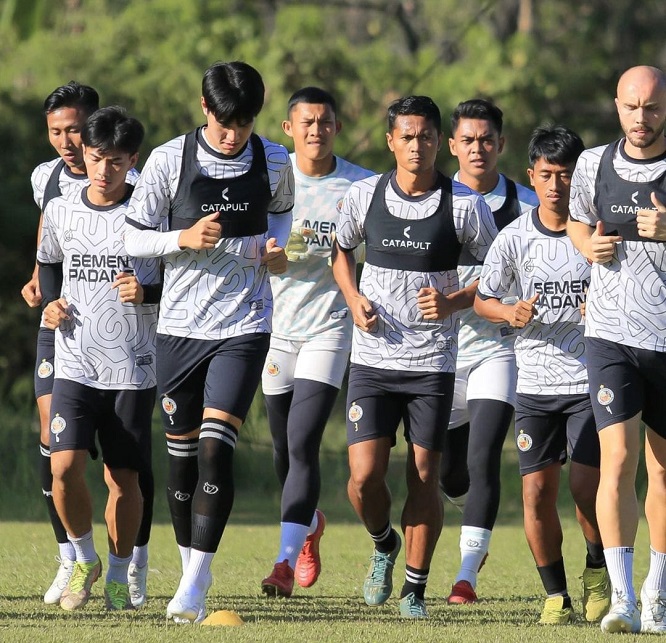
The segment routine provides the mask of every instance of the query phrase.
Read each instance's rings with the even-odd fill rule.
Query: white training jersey
[[[590,266],[583,256],[577,251],[564,231],[558,232],[547,229],[539,219],[536,208],[530,213],[520,217],[500,231],[485,260],[478,290],[478,297],[503,299],[514,287],[517,295],[523,301],[540,294],[535,306],[538,313],[528,325],[516,332],[515,349],[518,372],[517,392],[523,394],[548,395],[563,395],[584,394],[588,392],[588,385],[583,336],[584,332],[580,308],[590,281]]]
[[[178,238],[183,230],[168,230],[169,213],[179,185],[184,140],[184,134],[154,149],[145,164],[129,205],[125,230],[126,247],[133,256],[161,256],[164,264],[164,288],[160,305],[158,332],[167,335],[213,340],[253,333],[270,332],[273,303],[267,269],[259,263],[267,241],[267,234],[243,237],[221,238],[212,250],[179,249]],[[262,137],[272,198],[268,212],[290,216],[294,195],[293,176],[289,155],[285,147]],[[246,174],[252,166],[253,152],[251,141],[236,157],[224,156],[208,145],[203,134],[197,138],[196,165],[200,174],[216,179],[230,179]]]
[[[350,341],[353,323],[343,296],[335,281],[330,264],[331,247],[335,237],[336,226],[343,198],[352,183],[372,175],[372,172],[338,157],[335,158],[335,169],[328,175],[321,177],[312,177],[304,174],[297,168],[296,157],[292,152],[291,158],[295,182],[295,197],[292,228],[304,227],[314,231],[314,236],[306,240],[308,244],[306,260],[296,262],[289,262],[286,273],[270,276],[274,301],[273,326],[272,334],[279,338],[296,341],[307,341],[323,332],[338,331]]]
[[[625,240],[616,245],[615,256],[610,262],[603,264],[593,263],[591,285],[587,295],[586,316],[586,335],[642,349],[666,352],[666,243]],[[597,173],[602,155],[607,145],[586,150],[579,158],[572,179],[570,206],[570,215],[573,220],[595,226],[599,218],[594,202]],[[635,183],[656,181],[666,173],[666,154],[648,161],[631,159],[624,152],[624,138],[613,155],[613,169],[619,179]]]
[[[461,326],[459,331],[457,364],[459,368],[465,368],[482,362],[490,357],[513,352],[514,330],[507,324],[494,324],[480,317],[474,313],[473,307],[460,311]],[[507,193],[506,177],[500,173],[498,182],[491,192],[482,195],[487,204],[493,212],[500,210],[505,204]],[[538,205],[538,198],[534,192],[521,184],[515,183],[518,203],[521,214],[528,212]],[[478,280],[481,274],[482,264],[458,266],[458,273],[460,288],[465,288]],[[456,173],[453,178],[457,181],[459,173]]]
[[[369,333],[354,327],[353,334],[351,362],[387,370],[406,370],[422,372],[455,372],[459,318],[457,313],[443,320],[425,321],[417,306],[417,292],[424,287],[433,287],[445,295],[458,291],[458,276],[456,270],[436,272],[423,272],[382,268],[365,262],[359,290],[369,301],[378,317],[377,326]],[[491,212],[481,196],[464,185],[453,181],[453,223],[459,244],[467,247],[471,254],[479,260],[483,259],[497,231]],[[354,183],[344,198],[337,227],[337,240],[342,248],[350,250],[365,240],[364,221],[380,176],[376,175]],[[385,193],[386,208],[392,216],[407,220],[421,220],[433,215],[438,209],[442,196],[441,188],[417,197],[409,197],[389,180]]]
[[[105,207],[92,205],[86,196],[87,188],[53,199],[46,206],[37,258],[41,264],[62,263],[63,273],[62,297],[66,299],[71,320],[63,323],[55,335],[55,378],[74,381],[96,389],[143,389],[155,386],[155,336],[158,308],[156,304],[124,304],[119,301],[118,290],[111,287],[116,275],[126,269],[132,269],[142,285],[158,283],[160,279],[159,261],[155,259],[138,260],[127,256],[122,239],[127,202]]]

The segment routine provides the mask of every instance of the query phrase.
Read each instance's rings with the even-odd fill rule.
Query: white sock
[[[131,561],[134,564],[139,567],[145,567],[148,562],[148,544],[143,546],[134,546]]]
[[[658,552],[651,548],[650,549],[650,562],[649,571],[644,584],[646,589],[651,590],[666,590],[666,553]]]
[[[181,565],[183,576],[186,571],[189,564],[191,548],[179,545],[178,546],[179,551],[181,558]]]
[[[76,561],[76,553],[74,548],[71,542],[67,541],[66,543],[58,543],[59,555],[61,562],[67,561]]]
[[[205,552],[191,548],[190,553],[189,563],[180,584],[186,584],[194,587],[202,592],[207,586],[207,582],[210,575],[210,569],[214,555],[214,553],[209,552]]]
[[[317,512],[315,511],[311,522],[308,531],[307,536],[313,535],[318,526],[319,521]]]
[[[129,583],[127,577],[129,565],[132,560],[131,556],[125,558],[121,558],[109,553],[108,556],[108,563],[106,575],[106,582],[115,581],[119,583],[125,584]]]
[[[445,494],[447,499],[462,513],[464,509],[465,503],[468,497],[468,492],[460,496],[454,497],[449,496]]]
[[[276,561],[278,563],[288,560],[289,566],[294,570],[296,561],[308,534],[309,526],[294,523],[282,522],[281,525],[280,548]]]
[[[485,555],[488,553],[490,538],[493,531],[483,528],[464,525],[461,527],[460,542],[461,564],[455,583],[463,580],[469,582],[473,588],[476,588],[478,571]]]
[[[98,557],[95,548],[93,538],[93,532],[92,529],[82,536],[77,538],[68,534],[68,538],[72,544],[75,551],[76,561],[88,563],[97,561]]]
[[[604,554],[606,561],[608,571],[613,590],[612,599],[613,604],[621,596],[626,596],[626,598],[635,604],[637,603],[635,592],[633,586],[633,561],[634,547],[615,547],[604,549]]]

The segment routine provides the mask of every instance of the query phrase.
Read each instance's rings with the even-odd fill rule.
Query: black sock
[[[567,588],[566,577],[563,559],[559,560],[546,566],[536,566],[545,590],[548,596],[560,595],[568,597]]]
[[[403,585],[400,596],[402,598],[413,592],[417,598],[424,600],[424,596],[429,573],[429,568],[425,569],[419,569],[406,565],[405,583]]]
[[[234,500],[233,459],[238,432],[232,425],[222,420],[205,418],[202,424],[199,440],[199,455],[198,459],[199,475],[192,506],[192,548],[205,552],[212,553],[216,551],[227,523]]]
[[[50,447],[40,443],[40,475],[42,491],[47,507],[51,523],[56,539],[59,544],[63,544],[68,542],[67,533],[57,513],[52,495],[52,487],[53,479],[51,471],[50,451]]]
[[[586,567],[597,569],[602,568],[606,566],[606,561],[605,561],[603,544],[599,543],[592,543],[586,539],[586,546],[587,550],[586,559]]]
[[[147,545],[149,541],[153,517],[154,495],[154,480],[151,463],[147,463],[144,469],[139,472],[139,486],[142,494],[143,500],[142,519],[135,543],[135,546],[139,547]]]
[[[168,460],[169,466],[167,486],[167,498],[177,544],[184,547],[190,547],[192,536],[192,502],[198,478],[198,438],[180,440],[169,438],[167,442]]]
[[[377,532],[373,533],[369,532],[374,542],[376,550],[382,553],[389,553],[393,551],[397,545],[397,533],[391,526],[390,520],[385,527]]]

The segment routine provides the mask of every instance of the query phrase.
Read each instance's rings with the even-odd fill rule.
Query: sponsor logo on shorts
[[[613,402],[614,398],[614,392],[610,389],[602,385],[597,393],[597,400],[600,405],[607,406]]]
[[[263,310],[264,308],[264,301],[262,300],[256,300],[251,302],[250,303],[250,309],[254,311],[257,310]]]
[[[190,499],[191,495],[192,494],[181,492],[182,491],[177,491],[174,493],[174,497],[176,500],[184,502]]]
[[[528,451],[531,447],[533,443],[531,436],[525,433],[521,430],[518,436],[516,441],[518,449],[524,452]]]
[[[437,350],[442,351],[449,351],[452,349],[453,343],[451,338],[447,338],[443,340],[439,340],[436,342],[436,346]]]
[[[153,360],[152,354],[137,354],[135,358],[135,366],[144,366],[152,364]]]
[[[266,364],[266,374],[272,377],[276,377],[280,372],[280,368],[279,365],[275,362],[271,361]]]
[[[66,420],[57,414],[52,420],[50,425],[50,429],[52,433],[56,436],[56,442],[59,442],[59,434],[65,430],[66,426]]]
[[[44,359],[40,364],[37,370],[38,377],[44,379],[49,377],[54,373],[53,365],[48,361]]]
[[[165,396],[162,400],[162,407],[164,411],[167,415],[172,416],[177,411],[177,406],[175,402],[171,397]]]
[[[355,423],[359,421],[363,416],[363,411],[362,407],[354,402],[350,407],[348,413],[348,417],[350,422]]]
[[[203,491],[208,494],[213,495],[217,493],[219,489],[216,485],[213,485],[207,482],[205,482],[203,486]]]
[[[345,308],[337,311],[332,311],[330,317],[333,319],[343,319],[347,317],[348,313],[348,310],[349,309]]]

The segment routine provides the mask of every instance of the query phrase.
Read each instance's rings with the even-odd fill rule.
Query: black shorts
[[[642,412],[642,421],[659,435],[666,438],[666,353],[632,347],[596,338],[585,337],[586,355],[590,385],[590,393],[597,429],[601,430],[607,426],[627,420]]]
[[[35,397],[39,398],[45,395],[50,395],[53,389],[54,377],[55,335],[55,331],[44,327],[40,327],[37,336],[36,361],[34,375],[34,383]]]
[[[167,434],[180,435],[190,432],[201,425],[203,408],[213,408],[244,420],[249,410],[260,380],[271,336],[266,333],[256,333],[219,340],[202,340],[157,334],[157,373],[158,391],[165,430]]]
[[[387,437],[391,438],[391,444],[395,446],[398,424],[403,420],[405,441],[432,451],[441,451],[450,417],[455,379],[454,374],[387,370],[354,364],[350,366],[347,400],[347,445]]]
[[[95,435],[99,440],[104,463],[111,469],[130,469],[138,471],[144,468],[143,463],[149,462],[151,443],[151,424],[156,392],[155,387],[137,390],[97,389],[69,380],[55,379],[51,407],[50,438],[50,452],[77,450],[95,450]]]
[[[515,415],[515,435],[519,458],[520,474],[524,475],[542,470],[555,463],[565,463],[568,454],[573,462],[598,468],[600,464],[600,447],[589,396],[585,394],[573,395],[536,395],[518,394]]]

